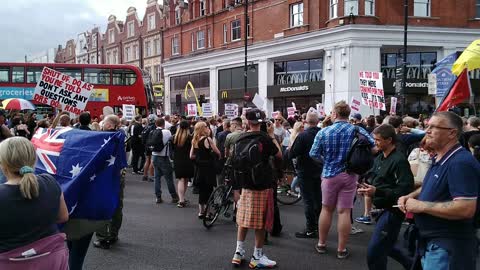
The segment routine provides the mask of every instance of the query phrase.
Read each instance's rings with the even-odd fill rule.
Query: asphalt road
[[[231,220],[221,219],[209,230],[205,229],[197,216],[197,196],[189,192],[187,197],[192,203],[188,207],[181,209],[170,203],[170,197],[164,197],[165,203],[156,205],[154,201],[153,183],[147,182],[142,182],[140,176],[134,176],[129,172],[127,178],[123,223],[119,237],[119,242],[108,251],[90,247],[83,269],[113,270],[188,269],[232,269],[230,262],[236,247],[236,226]],[[282,235],[277,238],[271,238],[271,245],[266,246],[264,250],[268,257],[278,262],[278,269],[367,269],[366,262],[366,248],[373,226],[360,225],[366,232],[352,236],[348,246],[352,255],[346,260],[337,260],[336,255],[336,229],[333,223],[328,242],[332,252],[322,255],[317,254],[314,248],[316,239],[296,239],[294,233],[303,229],[304,223],[303,209],[301,203],[291,206],[280,206],[283,229]],[[253,232],[249,232],[246,242],[247,257],[251,256],[253,249]],[[364,210],[360,199],[355,206],[355,217]],[[389,269],[402,269],[400,265],[393,260],[389,260]],[[239,269],[248,269],[247,262]],[[163,190],[167,189],[163,181]]]

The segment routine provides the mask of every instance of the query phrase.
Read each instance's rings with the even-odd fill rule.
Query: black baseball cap
[[[265,117],[265,113],[259,109],[251,109],[246,112],[246,118],[249,122],[253,124],[257,124],[263,122],[264,122]]]

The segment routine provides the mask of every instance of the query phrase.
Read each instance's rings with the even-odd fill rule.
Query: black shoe
[[[156,203],[159,204],[163,203],[163,201],[161,197],[157,197],[156,199]]]
[[[97,240],[93,242],[93,246],[96,248],[106,249],[110,249],[111,245],[109,241],[104,240],[100,241],[102,240]]]
[[[300,238],[316,238],[318,237],[318,233],[315,231],[310,231],[306,230],[301,232],[296,232],[295,235],[295,237]]]
[[[171,202],[172,203],[176,204],[177,203],[179,202],[179,198],[177,196],[173,196],[175,197],[172,197]]]

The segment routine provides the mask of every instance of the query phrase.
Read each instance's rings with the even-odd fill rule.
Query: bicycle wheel
[[[299,193],[297,194],[291,192],[291,188],[290,184],[291,182],[290,178],[293,178],[294,175],[289,173],[285,173],[287,174],[280,180],[279,181],[277,187],[277,201],[280,203],[284,205],[292,205],[300,201],[301,197]]]
[[[205,211],[205,215],[203,219],[203,224],[206,228],[210,228],[216,221],[222,209],[224,196],[227,190],[226,186],[222,185],[222,186],[217,187],[212,193],[209,198]]]

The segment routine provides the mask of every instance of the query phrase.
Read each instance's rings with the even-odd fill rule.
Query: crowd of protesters
[[[370,225],[375,223],[375,228],[369,243],[366,261],[370,269],[386,269],[389,255],[407,269],[475,269],[477,242],[475,234],[477,226],[477,199],[480,188],[480,117],[462,118],[451,112],[438,112],[429,117],[372,116],[364,117],[358,113],[351,114],[349,105],[343,101],[335,104],[331,114],[321,119],[315,110],[286,119],[279,112],[270,120],[258,109],[248,111],[245,115],[232,119],[221,117],[206,118],[175,115],[137,115],[130,122],[107,107],[102,116],[92,117],[87,111],[72,120],[68,113],[41,115],[0,112],[0,163],[4,185],[0,185],[0,208],[4,214],[11,210],[5,202],[17,196],[27,202],[35,197],[42,203],[56,205],[51,212],[33,210],[40,206],[26,203],[18,206],[10,219],[0,219],[0,264],[4,254],[45,237],[53,237],[50,245],[58,244],[58,236],[51,225],[66,222],[67,238],[69,256],[62,253],[58,256],[59,265],[69,260],[70,269],[81,269],[92,238],[96,234],[95,247],[109,249],[117,241],[122,218],[122,202],[111,221],[79,223],[68,219],[64,199],[57,183],[47,176],[33,174],[35,159],[33,147],[29,141],[38,128],[67,127],[96,131],[123,131],[126,138],[126,151],[133,174],[142,175],[142,181],[155,183],[151,194],[156,204],[163,204],[162,178],[166,184],[171,202],[184,209],[189,203],[186,191],[190,185],[198,196],[198,219],[208,218],[205,208],[209,197],[215,186],[223,184],[225,177],[224,165],[238,158],[237,145],[244,141],[261,145],[260,159],[262,182],[235,173],[234,194],[236,204],[237,242],[232,264],[240,265],[246,256],[244,243],[248,229],[255,230],[255,245],[250,264],[251,268],[273,267],[277,264],[263,253],[267,232],[278,236],[282,229],[278,207],[272,200],[276,195],[276,181],[283,176],[284,170],[294,170],[295,174],[289,193],[293,196],[302,195],[305,219],[305,230],[295,233],[296,238],[317,238],[318,242],[314,248],[321,255],[329,252],[327,240],[334,212],[338,214],[336,258],[343,259],[349,258],[348,241],[350,235],[363,232],[354,222]],[[355,136],[363,136],[371,148],[373,164],[364,175],[348,172],[348,157]],[[398,234],[405,221],[420,232],[415,238],[416,252],[410,254],[398,248]],[[359,217],[352,217],[352,208],[357,197],[364,199],[364,214]],[[32,222],[20,224],[23,217],[22,211],[49,217],[40,219],[31,216]],[[20,236],[19,230],[32,231],[30,235]],[[152,139],[162,147],[152,146]]]

